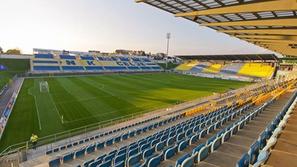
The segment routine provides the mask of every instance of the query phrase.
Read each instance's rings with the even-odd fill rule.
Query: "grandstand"
[[[214,78],[231,79],[236,80],[253,81],[257,81],[265,79],[269,79],[273,78],[276,72],[276,67],[278,63],[278,58],[274,55],[267,55],[260,55],[183,55],[178,57],[184,60],[184,63],[175,68],[175,71],[180,73],[200,76]],[[234,57],[238,57],[235,59],[234,61]]]
[[[73,73],[82,72],[80,73],[89,72],[121,72],[145,72],[162,71],[161,67],[148,58],[147,57],[133,56],[127,56],[121,55],[109,56],[87,55],[76,55],[72,55],[62,54],[62,50],[60,55],[56,55],[49,53],[36,53],[31,60],[31,71],[33,74],[40,73]]]

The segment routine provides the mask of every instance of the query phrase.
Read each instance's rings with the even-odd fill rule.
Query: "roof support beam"
[[[265,44],[261,46],[264,47],[270,50],[272,50],[276,52],[278,52],[285,55],[293,56],[297,56],[297,49],[293,49],[293,48],[281,45],[269,45]]]
[[[204,23],[203,23],[200,25],[212,27],[213,26],[296,26],[297,24],[297,19],[295,18],[292,18],[288,19],[273,19],[257,20],[241,21],[223,22]]]
[[[145,2],[147,0],[135,0],[136,4],[137,3]]]
[[[254,39],[240,38],[243,40],[250,42],[265,42],[272,43],[287,44],[297,44],[297,41],[289,40],[277,40],[263,39]]]
[[[241,38],[256,39],[265,39],[280,40],[290,40],[297,41],[297,36],[293,36],[277,35],[235,35],[235,37]]]
[[[217,15],[222,14],[241,13],[257,12],[274,11],[286,11],[297,10],[297,4],[296,0],[273,0],[275,1],[269,0],[265,0],[261,2],[259,2],[236,5],[211,9],[196,11],[180,13],[179,13],[174,16],[181,17],[192,17],[206,15]]]
[[[221,32],[231,34],[262,34],[279,35],[297,35],[297,29],[252,29],[250,30],[219,30],[219,32]]]

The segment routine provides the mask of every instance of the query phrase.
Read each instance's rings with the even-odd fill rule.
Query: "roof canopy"
[[[282,54],[290,56],[297,56],[297,0],[136,0],[136,2],[143,2],[173,14],[177,17],[182,17],[204,26],[211,28],[220,32],[225,33],[238,38],[257,45]]]
[[[177,57],[178,57],[185,60],[195,59],[196,60],[230,60],[228,61],[237,60],[248,61],[253,60],[270,61],[278,61],[278,57],[276,55],[272,54],[232,54],[228,55],[177,55]]]

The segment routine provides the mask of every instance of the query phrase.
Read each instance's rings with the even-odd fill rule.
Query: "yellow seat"
[[[176,67],[175,69],[181,71],[186,71],[191,69],[198,64],[198,61],[188,61],[190,62],[186,62]]]
[[[213,64],[203,70],[203,72],[208,73],[216,73],[220,72],[220,71],[222,67],[222,65],[220,64]]]
[[[273,73],[274,69],[275,68],[267,64],[261,63],[245,63],[239,71],[238,74],[243,75],[258,77],[263,78],[270,78]]]
[[[102,66],[118,66],[118,64],[114,61],[101,61],[98,63]]]

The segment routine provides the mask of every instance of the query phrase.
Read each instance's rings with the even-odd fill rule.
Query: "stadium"
[[[155,11],[164,11],[172,17],[180,17],[190,22],[239,39],[272,51],[271,53],[227,54],[180,54],[169,57],[167,44],[167,54],[155,55],[147,54],[141,51],[117,50],[111,54],[97,51],[80,51],[34,48],[32,54],[0,53],[0,166],[7,167],[19,166],[24,167],[71,167],[190,167],[194,166],[211,167],[296,167],[297,154],[296,150],[297,132],[296,121],[297,105],[297,58],[297,0],[186,0],[136,0],[137,5],[148,5]],[[170,34],[166,37],[169,41]]]

